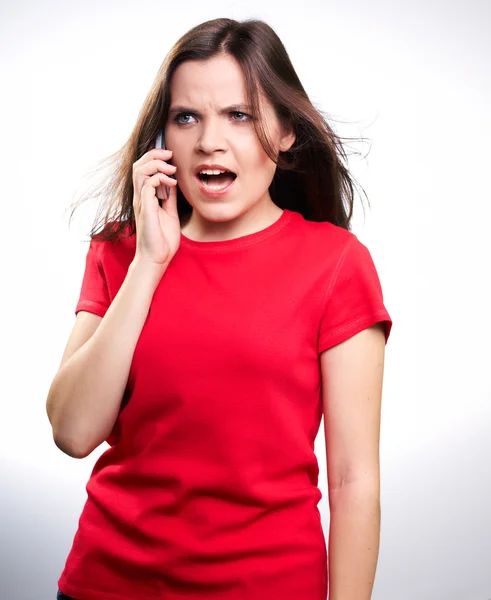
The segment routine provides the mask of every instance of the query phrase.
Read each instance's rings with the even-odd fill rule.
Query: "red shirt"
[[[63,593],[81,600],[325,600],[327,595],[327,550],[318,505],[322,495],[318,487],[318,465],[313,447],[322,416],[320,353],[378,322],[384,322],[387,339],[392,323],[384,305],[379,280],[369,252],[352,233],[331,224],[306,221],[299,213],[285,210],[277,222],[261,231],[235,239],[215,242],[196,242],[185,237],[156,290],[134,354],[122,408],[108,442],[111,446],[98,458],[86,488],[88,495],[66,564],[57,584]],[[135,235],[116,243],[95,241],[90,244],[77,312],[83,310],[103,316],[122,284],[135,252]]]

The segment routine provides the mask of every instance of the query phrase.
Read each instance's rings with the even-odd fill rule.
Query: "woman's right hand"
[[[135,260],[144,264],[150,263],[155,266],[165,269],[177,251],[181,236],[180,222],[177,210],[177,181],[168,175],[176,173],[176,167],[164,161],[171,159],[172,151],[161,149],[152,149],[146,153],[137,161],[133,165],[133,186],[134,190],[133,203],[136,227],[136,247]],[[169,198],[162,200],[162,207],[159,206],[158,189],[161,185],[170,187]]]

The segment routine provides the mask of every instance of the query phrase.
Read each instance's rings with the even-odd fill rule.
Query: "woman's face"
[[[165,134],[166,147],[173,151],[172,162],[177,168],[176,176],[180,189],[193,208],[192,220],[219,223],[230,222],[248,213],[258,216],[274,208],[268,190],[277,166],[264,151],[254,130],[249,108],[246,104],[246,84],[241,68],[235,60],[228,55],[219,55],[205,61],[188,61],[180,65],[175,72],[171,84],[171,103]],[[276,151],[286,151],[294,142],[294,134],[286,131],[281,127],[270,102],[263,98],[261,102],[264,124]],[[215,171],[214,175],[202,173],[208,168]],[[217,175],[218,170],[227,172]]]

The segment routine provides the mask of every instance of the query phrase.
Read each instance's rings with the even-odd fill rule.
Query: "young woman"
[[[46,403],[56,445],[71,457],[84,458],[106,440],[110,446],[97,460],[87,486],[88,497],[59,583],[58,597],[82,600],[176,600],[184,598],[223,600],[326,600],[329,584],[331,600],[366,600],[371,596],[378,554],[380,515],[379,490],[379,430],[385,344],[392,326],[374,265],[366,247],[349,231],[354,184],[346,168],[342,143],[308,99],[279,38],[265,22],[217,19],[194,28],[179,40],[162,66],[129,140],[120,153],[112,185],[112,202],[101,222],[92,229],[76,321]],[[317,507],[320,497],[314,442],[324,414],[330,513],[328,549]],[[155,148],[155,141],[162,129],[167,150]]]

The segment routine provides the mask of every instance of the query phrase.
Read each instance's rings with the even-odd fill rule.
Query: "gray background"
[[[54,446],[45,409],[46,396],[74,320],[87,246],[81,243],[90,226],[96,205],[89,204],[69,230],[65,210],[91,167],[124,144],[158,68],[173,42],[194,24],[218,16],[263,18],[278,31],[312,100],[337,120],[336,128],[341,135],[369,137],[372,147],[367,160],[352,154],[349,163],[373,204],[365,219],[357,212],[354,231],[372,251],[395,327],[387,348],[381,437],[382,519],[380,555],[373,600],[489,600],[491,596],[491,435],[489,234],[490,47],[490,2],[380,2],[258,2],[173,3],[147,0],[120,2],[20,2],[0,7],[2,87],[0,102],[2,192],[1,279],[2,380],[0,434],[0,598],[7,600],[55,599],[56,587],[86,497],[85,484],[103,446],[81,462],[67,457]],[[329,522],[322,423],[315,447],[320,466],[321,510],[327,538]]]

